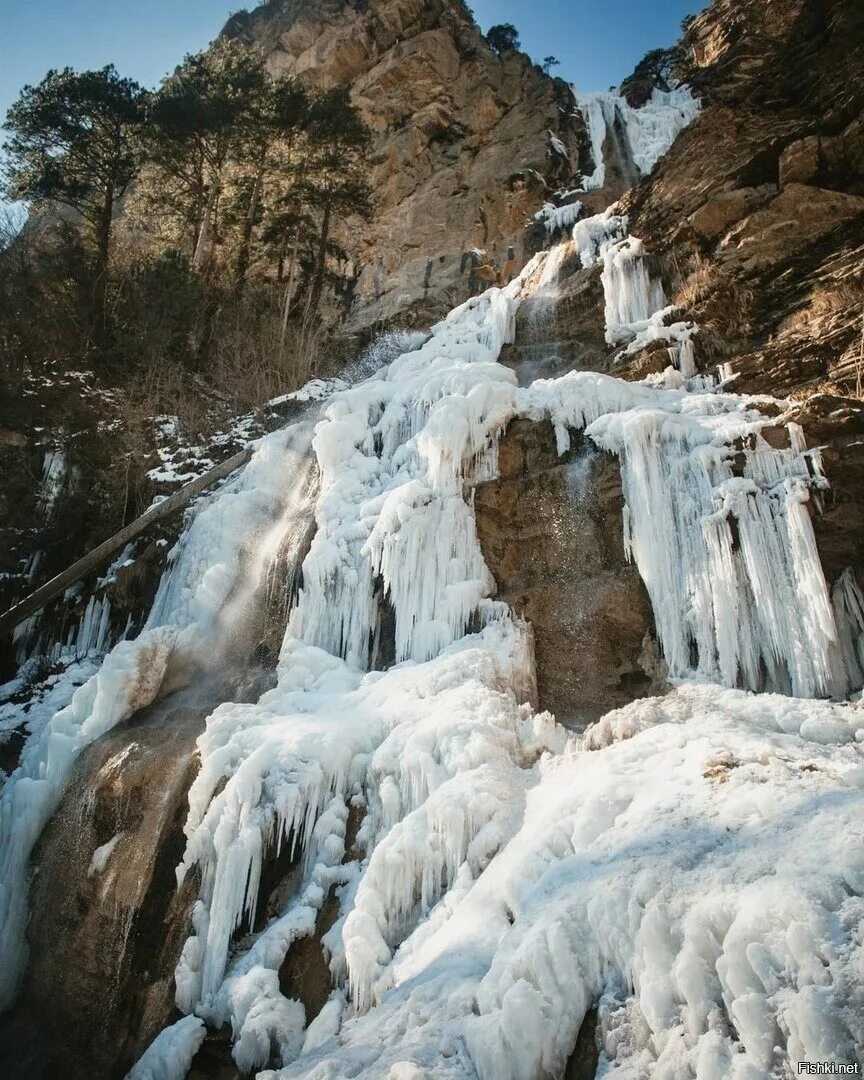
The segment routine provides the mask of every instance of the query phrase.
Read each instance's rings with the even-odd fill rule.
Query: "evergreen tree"
[[[25,86],[7,116],[4,128],[11,134],[4,145],[8,161],[4,188],[7,198],[24,200],[32,205],[54,203],[73,209],[84,222],[86,236],[95,254],[94,295],[99,322],[95,330],[104,330],[106,289],[115,205],[137,173],[138,163],[134,138],[143,120],[145,93],[136,82],[120,77],[112,65],[96,71],[51,70],[37,86]]]
[[[367,216],[371,208],[371,194],[365,175],[364,160],[370,139],[369,133],[351,102],[347,88],[338,87],[323,94],[311,104],[309,116],[309,137],[298,185],[300,195],[319,220],[310,294],[310,307],[313,312],[317,310],[325,280],[329,245],[334,218],[345,218],[354,215]]]
[[[493,51],[500,55],[508,51],[518,50],[521,45],[518,31],[514,25],[509,23],[492,25],[486,35],[486,39]]]
[[[255,136],[260,127],[267,91],[267,78],[260,54],[239,42],[221,40],[200,54],[188,55],[174,73],[166,79],[152,101],[146,153],[155,170],[150,201],[164,204],[179,222],[197,270],[206,271],[219,235],[219,220],[226,172],[230,163],[245,160],[254,150]]]
[[[284,174],[291,169],[294,153],[299,139],[309,124],[309,102],[306,91],[290,77],[268,83],[265,96],[261,103],[253,138],[253,151],[249,157],[245,175],[238,186],[238,202],[241,219],[240,232],[235,263],[235,277],[238,287],[242,287],[250,261],[254,227],[263,219],[266,188],[271,187],[271,200],[276,198],[279,182]]]

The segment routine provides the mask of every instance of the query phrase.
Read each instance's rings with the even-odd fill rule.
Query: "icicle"
[[[634,332],[633,325],[647,322],[654,313],[665,307],[665,298],[660,283],[652,280],[644,263],[642,242],[632,237],[615,244],[606,246],[603,252],[604,268],[602,276],[605,297],[606,339],[608,343],[613,344],[628,340]]]

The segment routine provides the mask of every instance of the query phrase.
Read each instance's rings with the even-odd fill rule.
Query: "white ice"
[[[655,88],[649,100],[643,107],[635,109],[619,94],[613,91],[578,95],[577,100],[586,121],[595,169],[591,176],[583,177],[583,189],[587,191],[603,187],[606,179],[606,169],[603,154],[604,143],[618,126],[623,130],[632,160],[642,176],[649,174],[661,156],[665,154],[682,130],[697,117],[701,105],[685,85],[666,92]]]
[[[180,879],[195,871],[202,884],[176,974],[177,1005],[189,1015],[161,1034],[132,1073],[136,1080],[181,1076],[208,1025],[231,1025],[237,1066],[252,1072],[276,1057],[286,1079],[465,1077],[500,1080],[561,1075],[586,1011],[598,1005],[603,1075],[766,1079],[807,1060],[852,1061],[862,1051],[860,1026],[864,863],[853,841],[864,784],[862,707],[811,699],[846,694],[860,667],[864,606],[852,575],[828,594],[807,506],[826,481],[800,430],[790,425],[788,450],[769,447],[759,401],[735,395],[679,371],[661,386],[578,371],[522,389],[498,355],[513,338],[518,304],[553,283],[562,262],[559,250],[536,258],[512,285],[469,300],[367,381],[331,393],[313,435],[302,427],[264,441],[249,468],[195,515],[178,546],[142,638],[116,648],[95,676],[31,743],[1,799],[3,967],[10,996],[21,965],[27,857],[80,748],[157,694],[170,658],[219,656],[244,604],[251,601],[301,507],[313,501],[316,529],[280,654],[276,686],[254,703],[223,703],[209,718],[199,742],[201,769],[191,789]],[[580,737],[531,707],[534,671],[531,630],[499,603],[475,533],[472,489],[497,474],[497,443],[510,420],[550,418],[563,454],[578,431],[622,463],[625,545],[647,586],[673,691],[609,714]],[[624,219],[611,211],[575,228],[584,263],[602,262],[609,331],[617,345],[666,328],[663,295]],[[340,912],[325,941],[335,992],[311,1027],[303,1006],[280,993],[279,970],[297,938],[314,934],[319,911],[332,895]],[[286,847],[298,883],[260,930],[235,939],[260,916],[262,868]],[[396,662],[385,672],[369,670],[384,621],[394,624]],[[671,349],[690,341],[697,328],[684,324],[665,340]],[[350,813],[363,820],[353,845],[347,844]],[[321,486],[309,482],[309,437]],[[754,694],[736,685],[797,695]]]
[[[264,439],[246,469],[191,514],[191,522],[173,555],[171,567],[162,583],[146,627],[136,640],[119,642],[93,677],[76,690],[69,704],[56,713],[26,744],[20,763],[0,793],[0,1007],[13,999],[26,960],[27,874],[29,855],[44,825],[59,802],[68,775],[81,749],[155,699],[170,661],[207,662],[220,631],[219,613],[242,574],[243,557],[277,512],[285,496],[286,481],[296,469],[308,443],[308,432],[289,429]]]

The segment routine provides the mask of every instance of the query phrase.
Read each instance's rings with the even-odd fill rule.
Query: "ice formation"
[[[826,480],[794,424],[785,451],[768,446],[758,401],[730,394],[695,372],[692,324],[674,323],[637,241],[614,210],[576,225],[573,241],[587,267],[602,262],[610,343],[627,347],[652,332],[673,351],[670,377],[638,384],[587,371],[521,388],[498,354],[513,337],[518,303],[555,284],[564,248],[539,255],[511,285],[470,300],[365,381],[332,389],[314,431],[304,422],[262,442],[248,469],[193,516],[140,638],[117,646],[98,673],[32,742],[2,797],[3,963],[8,997],[20,968],[27,857],[79,748],[154,696],[170,658],[223,655],[277,558],[303,559],[273,687],[256,702],[220,704],[199,740],[201,767],[189,795],[185,853],[177,875],[200,874],[200,891],[176,974],[177,1005],[187,1016],[160,1034],[130,1074],[133,1080],[169,1080],[184,1075],[208,1025],[231,1028],[235,1062],[265,1080],[466,1078],[514,1080],[561,1075],[586,1013],[596,1005],[603,1076],[772,1077],[804,1060],[854,1061],[864,1048],[860,1023],[864,862],[853,842],[864,782],[862,706],[806,699],[844,695],[861,680],[864,603],[851,573],[827,592],[806,504]],[[624,543],[646,583],[674,690],[609,714],[578,736],[531,708],[533,661],[530,631],[498,601],[476,537],[471,491],[497,472],[497,440],[513,417],[550,418],[563,453],[577,430],[621,461],[625,502]],[[279,972],[295,941],[314,933],[326,900],[338,901],[338,917],[323,939],[335,985],[315,1020],[280,990]],[[262,869],[280,854],[297,886],[260,927]],[[307,553],[297,523],[314,506],[315,534]],[[94,873],[111,857],[94,851]]]
[[[615,137],[617,132],[623,132],[632,161],[643,176],[649,174],[659,158],[666,153],[680,132],[697,117],[700,107],[699,100],[693,97],[687,86],[681,86],[667,92],[655,88],[648,102],[642,108],[634,109],[624,97],[614,91],[577,95],[577,101],[586,121],[595,169],[591,176],[583,177],[583,189],[586,191],[604,187],[606,176],[603,148],[608,136]]]
[[[177,973],[178,1004],[218,1025],[231,1022],[238,1065],[258,1069],[277,1047],[285,1077],[419,1075],[521,1078],[560,1071],[587,1008],[599,998],[608,1057],[651,1070],[685,1058],[720,1076],[733,1049],[732,1024],[748,1029],[747,1067],[764,1068],[772,1024],[787,1032],[786,1057],[813,1052],[819,1024],[832,1023],[840,1056],[853,1052],[847,958],[838,954],[822,997],[807,990],[815,959],[795,942],[766,963],[778,976],[758,991],[741,952],[753,941],[769,956],[783,918],[753,923],[757,891],[727,881],[763,881],[790,827],[760,791],[762,760],[823,761],[827,784],[859,784],[861,710],[696,685],[610,716],[565,751],[566,732],[521,704],[530,681],[530,646],[520,625],[484,595],[490,589],[474,536],[469,487],[494,471],[496,438],[511,416],[551,417],[563,452],[575,428],[620,457],[624,471],[628,546],[647,583],[671,675],[784,687],[798,694],[827,693],[843,675],[836,628],[802,500],[822,475],[793,428],[788,451],[773,451],[758,433],[767,422],[749,401],[683,378],[674,390],[578,372],[522,390],[494,358],[511,333],[513,310],[522,293],[545,288],[558,271],[560,250],[530,266],[517,283],[457,309],[423,346],[333,400],[314,436],[322,479],[315,538],[281,657],[279,685],[255,705],[223,705],[201,739],[202,770],[191,792],[184,873],[198,864],[203,883],[194,926]],[[295,937],[312,932],[317,911],[332,888],[341,899],[342,916],[325,938],[338,990],[306,1037],[301,1007],[280,997],[276,974]],[[262,864],[282,844],[290,844],[306,869],[295,898],[239,958],[230,960],[230,935],[255,911]],[[397,667],[364,675],[376,631],[378,576],[395,615]],[[802,919],[801,942],[832,916],[810,878],[787,903]],[[651,319],[662,294],[629,300],[627,272],[611,279],[623,320]],[[754,854],[746,837],[755,798],[778,833]],[[347,806],[365,812],[354,858],[345,853]],[[828,800],[824,820],[800,826],[839,836],[846,819]],[[726,819],[723,845],[709,858],[702,821]],[[756,763],[733,798],[719,783],[743,761]],[[634,241],[610,236],[593,222],[601,250],[640,252]],[[714,873],[730,894],[710,910],[704,898]],[[650,821],[643,859],[621,859]],[[700,815],[680,795],[698,777]],[[720,919],[736,931],[726,947],[714,939]],[[749,440],[742,477],[733,473],[740,440]],[[787,625],[778,612],[795,608],[801,621]],[[853,873],[844,848],[836,874]],[[472,615],[486,626],[462,638]],[[680,896],[671,907],[670,878],[680,881]],[[742,537],[732,551],[732,516]]]
[[[20,764],[0,793],[0,1006],[9,1002],[15,992],[26,957],[24,934],[27,911],[27,865],[32,848],[61,795],[73,763],[83,748],[156,697],[169,664],[184,661],[212,663],[214,646],[220,635],[219,613],[242,574],[244,551],[252,546],[286,500],[286,484],[306,451],[311,431],[300,426],[264,439],[245,471],[202,504],[174,552],[146,626],[138,639],[119,643],[98,670],[26,744]]]
[[[547,203],[533,216],[536,222],[544,226],[547,236],[551,237],[562,230],[572,230],[576,223],[582,210],[582,202],[574,201],[557,207],[552,203]]]
[[[202,1020],[193,1016],[186,1016],[177,1023],[159,1034],[142,1057],[129,1072],[127,1080],[185,1080],[195,1054],[203,1042],[206,1035],[206,1026]]]

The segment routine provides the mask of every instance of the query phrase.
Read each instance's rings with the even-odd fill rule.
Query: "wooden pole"
[[[185,507],[193,498],[246,464],[252,456],[252,448],[246,448],[206,473],[185,485],[132,522],[5,612],[0,615],[0,633],[7,633],[24,620],[38,611],[74,583],[100,567],[115,553],[150,526]]]

